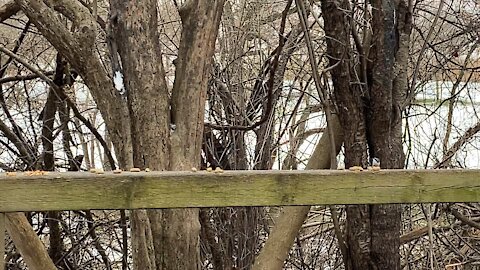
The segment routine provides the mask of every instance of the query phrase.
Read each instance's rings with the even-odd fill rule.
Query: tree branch
[[[31,80],[39,78],[39,75],[34,73],[33,74],[23,75],[19,75],[8,77],[0,78],[0,84],[17,81],[24,81]],[[51,76],[54,75],[54,71],[48,71],[42,73],[47,76]]]
[[[49,256],[45,247],[36,233],[31,226],[23,213],[8,213],[6,216],[6,224],[7,230],[15,245],[29,269],[34,270],[57,270],[57,269]]]
[[[43,35],[68,61],[81,77],[89,89],[101,113],[113,142],[121,166],[126,167],[130,166],[131,162],[131,139],[129,114],[125,101],[120,94],[114,87],[112,79],[107,72],[98,55],[93,51],[95,47],[96,25],[95,18],[89,12],[87,8],[77,1],[69,0],[51,1],[54,8],[47,6],[43,1],[37,0],[16,0],[22,9]],[[72,19],[76,33],[71,33],[57,18],[53,8],[57,10],[66,16]]]
[[[11,51],[2,46],[0,46],[0,51],[6,54],[20,63],[35,74],[40,78],[46,82],[51,86],[53,87],[57,87],[55,83],[43,73],[39,70],[31,65],[25,60]]]
[[[20,11],[20,7],[16,4],[14,0],[10,0],[1,6],[0,7],[0,22],[2,22],[7,19],[8,19],[13,16]]]
[[[66,100],[68,104],[72,109],[76,117],[94,134],[96,138],[104,148],[104,150],[109,160],[112,169],[116,168],[115,162],[112,154],[109,149],[108,145],[100,134],[93,126],[80,112],[73,101],[69,97],[65,95]],[[44,81],[58,93],[63,93],[63,89],[56,84],[42,72],[31,65],[24,59],[5,48],[0,46],[0,50],[11,57],[31,71]],[[3,130],[2,126],[0,121],[0,129]]]
[[[472,137],[476,135],[480,130],[480,122],[477,122],[475,126],[471,127],[453,144],[446,152],[442,160],[434,165],[435,169],[443,167],[450,163],[450,161],[456,152],[464,145],[470,141]]]
[[[451,207],[449,207],[450,212],[459,220],[463,223],[467,225],[475,228],[480,230],[480,223],[478,223],[474,221],[470,220],[470,219],[463,215],[455,209]]]

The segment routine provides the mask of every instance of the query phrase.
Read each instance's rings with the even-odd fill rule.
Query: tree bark
[[[124,85],[128,102],[129,109],[133,154],[133,166],[140,168],[150,168],[154,170],[168,170],[169,142],[169,103],[168,92],[163,69],[162,58],[157,25],[157,1],[110,1],[111,12],[110,23],[118,50],[110,53],[120,55]],[[156,250],[152,233],[152,222],[157,223],[161,220],[150,220],[148,213],[155,210],[135,210],[131,212],[132,232],[132,248],[134,269],[158,269],[162,266],[161,255],[154,254],[162,249],[160,244]],[[161,244],[161,238],[157,241]]]
[[[23,213],[8,213],[6,216],[6,227],[9,234],[22,257],[30,270],[55,270],[57,269],[49,256],[45,247],[33,229]]]
[[[179,10],[183,27],[177,62],[171,104],[172,108],[171,125],[176,128],[172,133],[172,150],[170,154],[171,170],[189,169],[200,164],[200,155],[202,147],[204,114],[207,85],[209,77],[218,29],[223,8],[224,0],[209,1],[199,0],[189,1]]]
[[[170,170],[188,170],[194,167],[199,167],[202,147],[204,119],[204,114],[208,82],[220,20],[223,10],[224,0],[207,1],[201,0],[193,0],[185,3],[179,11],[183,27],[176,67],[174,86],[172,90],[171,107],[171,137]],[[163,210],[163,220],[164,231],[156,233],[155,237],[160,237],[164,240],[163,261],[166,269],[198,269],[200,260],[199,253],[199,240],[200,226],[198,209],[184,209],[180,210]]]
[[[357,166],[366,167],[367,163],[367,144],[365,115],[360,88],[354,88],[351,83],[351,67],[350,62],[351,56],[350,33],[349,35],[350,24],[343,10],[349,10],[349,4],[347,0],[337,1],[323,0],[321,6],[324,19],[324,27],[326,36],[336,38],[327,38],[327,51],[330,66],[336,65],[331,71],[336,104],[344,134],[345,150],[345,167]],[[370,248],[370,241],[369,236],[370,228],[368,212],[368,206],[347,206],[347,235],[348,255],[346,269],[368,269],[368,259]]]
[[[158,21],[156,0],[147,1],[110,1],[111,11],[111,23],[117,44],[123,70],[123,78],[127,92],[129,112],[131,119],[130,123],[131,128],[133,152],[133,166],[140,168],[148,167],[155,170],[164,170],[168,169],[169,137],[169,105],[168,92],[163,67],[159,36],[157,26]]]
[[[10,0],[6,2],[1,6],[0,7],[0,22],[2,22],[7,19],[13,16],[19,11],[20,11],[20,7],[16,4],[14,0]]]
[[[403,168],[404,162],[401,135],[401,108],[406,91],[406,65],[400,57],[407,59],[409,31],[403,30],[410,20],[405,1],[377,0],[372,1],[373,18],[372,25],[373,31],[372,48],[369,58],[373,60],[367,71],[369,76],[365,76],[367,81],[361,81],[364,89],[358,88],[359,82],[352,83],[353,70],[348,61],[353,61],[350,43],[350,19],[344,11],[350,9],[348,1],[331,1],[323,0],[322,5],[326,35],[334,38],[327,38],[327,52],[330,59],[330,65],[339,64],[331,71],[339,115],[345,134],[345,167],[356,166],[367,167],[367,145],[370,160],[375,157],[380,159],[382,168]],[[347,232],[348,252],[347,269],[400,269],[400,259],[399,248],[400,242],[401,208],[397,205],[357,205],[347,207]],[[397,39],[400,32],[401,42]]]
[[[111,1],[112,12],[110,20],[121,60],[131,122],[133,153],[133,163],[135,167],[159,170],[188,170],[193,167],[199,167],[203,133],[203,122],[207,85],[212,57],[220,20],[223,9],[223,1],[208,2],[204,1],[188,1],[179,10],[183,27],[176,67],[175,79],[171,97],[167,88],[157,26],[157,1]],[[180,210],[141,210],[132,212],[132,238],[135,269],[199,269],[199,234],[200,230],[198,209],[182,209]]]
[[[397,8],[394,0],[373,0],[372,4],[373,16],[373,46],[372,50],[373,58],[372,81],[370,91],[370,118],[367,119],[370,136],[369,148],[371,157],[376,157],[380,159],[382,168],[393,169],[403,168],[405,160],[402,143],[401,105],[404,103],[401,97],[406,95],[406,89],[394,89],[393,85],[395,77],[394,68],[396,62],[395,58],[399,43],[396,31],[396,24],[395,15]],[[401,205],[370,205],[371,240],[370,261],[370,269],[400,269],[400,253]]]

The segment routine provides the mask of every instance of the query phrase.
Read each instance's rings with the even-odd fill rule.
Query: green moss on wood
[[[203,172],[163,172],[107,174],[98,175],[89,173],[53,173],[43,176],[28,176],[21,174],[13,177],[0,175],[0,212],[93,209],[126,209],[149,208],[248,206],[346,204],[413,203],[440,202],[480,202],[480,170],[383,170],[379,172],[322,171],[312,171],[229,171],[220,174]]]

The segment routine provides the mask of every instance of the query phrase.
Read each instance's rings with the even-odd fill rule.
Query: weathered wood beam
[[[480,170],[384,170],[377,172],[357,172],[333,170],[307,171],[227,171],[223,173],[203,172],[147,172],[114,174],[110,173],[98,174],[76,172],[68,173],[52,173],[42,176],[29,176],[25,173],[20,173],[15,176],[0,176],[0,212],[93,209],[122,209],[155,208],[247,206],[347,204],[454,202],[480,202]]]

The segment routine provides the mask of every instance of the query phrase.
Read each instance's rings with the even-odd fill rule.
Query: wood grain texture
[[[19,173],[15,176],[0,175],[0,212],[93,209],[128,209],[151,208],[208,207],[241,206],[306,205],[339,204],[421,203],[434,202],[480,202],[480,170],[384,170],[377,172],[362,172],[318,170],[311,171],[227,171],[223,173],[191,172],[149,172],[113,174],[114,173],[96,174],[76,172],[66,173],[52,173],[42,176],[29,176]]]

